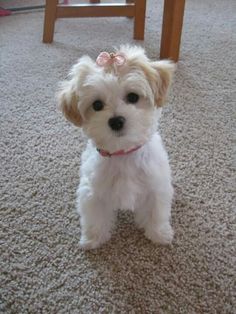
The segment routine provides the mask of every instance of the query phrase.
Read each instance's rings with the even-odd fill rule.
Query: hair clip
[[[105,66],[109,65],[114,64],[118,66],[121,66],[125,64],[126,60],[126,58],[124,54],[122,53],[115,53],[101,52],[97,58],[96,61],[97,65],[104,67]]]

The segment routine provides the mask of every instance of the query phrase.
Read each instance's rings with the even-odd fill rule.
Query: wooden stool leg
[[[185,0],[165,0],[164,3],[163,21],[162,30],[161,44],[160,51],[160,57],[161,59],[165,58],[169,58],[176,62],[177,62],[179,58],[179,54],[181,37],[183,21],[184,12],[185,4]]]
[[[56,19],[56,15],[58,0],[46,0],[44,22],[43,43],[51,43],[53,40],[54,32],[54,28]]]
[[[134,26],[134,39],[141,40],[145,39],[144,38],[145,24],[146,4],[146,0],[135,0],[135,7]]]

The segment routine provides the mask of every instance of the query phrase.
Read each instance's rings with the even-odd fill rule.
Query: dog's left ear
[[[156,73],[154,82],[151,83],[154,83],[155,97],[155,102],[157,106],[157,107],[161,107],[165,102],[166,96],[167,96],[169,87],[171,83],[174,72],[175,72],[176,66],[173,62],[166,60],[161,61],[150,62],[152,67],[154,69]]]

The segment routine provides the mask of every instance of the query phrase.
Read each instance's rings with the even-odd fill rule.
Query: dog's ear
[[[73,80],[68,80],[70,81],[65,81],[61,83],[61,86],[59,91],[57,94],[57,99],[59,107],[59,108],[67,119],[75,125],[80,127],[82,124],[82,118],[78,108],[78,105],[79,97],[76,92]]]
[[[168,90],[171,83],[174,72],[176,68],[176,65],[172,62],[167,60],[163,60],[161,61],[151,62],[151,66],[155,71],[155,78],[152,79],[152,86],[154,85],[155,102],[157,106],[157,107],[161,107],[164,103],[167,95],[168,94]]]
[[[59,90],[57,94],[57,99],[59,106],[59,108],[67,119],[77,126],[81,127],[83,122],[81,114],[78,107],[79,99],[79,90],[83,84],[84,81],[89,72],[94,68],[95,64],[89,56],[82,56],[78,61],[71,69],[68,76],[68,79],[61,83]]]

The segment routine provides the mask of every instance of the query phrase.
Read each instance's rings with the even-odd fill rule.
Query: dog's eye
[[[94,110],[97,111],[101,111],[103,109],[104,105],[102,101],[98,100],[94,101],[92,105]]]
[[[126,97],[128,103],[134,104],[138,102],[139,98],[139,97],[140,96],[135,93],[129,93]]]

